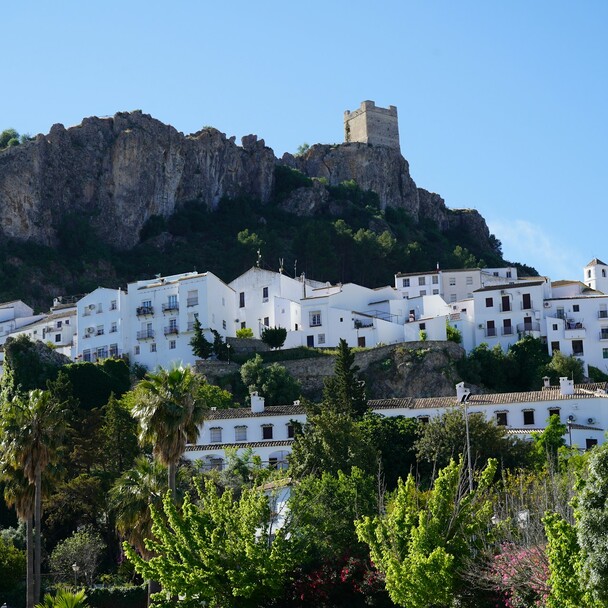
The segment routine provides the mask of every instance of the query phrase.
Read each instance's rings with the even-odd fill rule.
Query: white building
[[[576,385],[566,378],[560,378],[560,386],[549,386],[547,378],[541,391],[472,395],[461,382],[456,388],[456,395],[451,397],[372,399],[367,403],[374,412],[387,416],[401,416],[420,419],[421,423],[455,408],[464,408],[465,401],[468,413],[481,413],[489,420],[506,427],[508,433],[530,438],[533,432],[543,431],[550,415],[557,415],[567,426],[566,443],[586,450],[605,441],[604,432],[608,427],[608,383]],[[306,420],[305,409],[297,402],[291,405],[264,407],[264,399],[253,394],[251,408],[238,408],[211,411],[204,424],[197,444],[187,446],[186,459],[202,461],[207,468],[221,468],[226,460],[226,448],[234,448],[239,454],[250,447],[268,467],[285,468],[293,443],[294,423],[304,424]]]
[[[608,294],[608,265],[595,257],[590,263],[585,266],[584,271],[584,279],[585,283],[589,288]]]
[[[34,322],[44,318],[45,314],[34,314],[33,309],[20,300],[16,300],[0,304],[0,344],[4,343],[7,337],[19,329]]]

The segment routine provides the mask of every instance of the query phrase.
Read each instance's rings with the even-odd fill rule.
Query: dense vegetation
[[[431,270],[438,263],[445,268],[504,265],[498,240],[494,239],[490,249],[456,231],[441,232],[432,221],[415,224],[405,211],[390,208],[380,211],[376,194],[362,190],[352,181],[329,189],[331,203],[342,210],[337,217],[327,211],[311,217],[301,217],[282,210],[280,203],[294,188],[311,186],[311,180],[298,172],[284,167],[277,167],[274,200],[266,205],[245,197],[234,200],[222,200],[215,211],[211,211],[195,200],[185,204],[171,217],[152,216],[141,230],[141,243],[130,251],[119,252],[101,242],[85,217],[77,214],[66,214],[57,228],[59,247],[53,248],[7,240],[0,241],[0,300],[22,299],[41,309],[47,308],[53,296],[88,292],[100,285],[116,286],[160,273],[166,275],[195,269],[213,272],[228,282],[256,263],[259,249],[263,268],[279,269],[279,259],[284,260],[285,271],[333,282],[353,282],[372,287],[393,283],[395,271]],[[534,273],[533,269],[521,266],[523,274]]]
[[[564,445],[565,426],[555,415],[530,443],[518,440],[480,414],[469,415],[469,439],[474,467],[469,471],[462,461],[467,439],[462,410],[456,408],[426,423],[403,417],[387,418],[367,411],[364,389],[351,351],[343,341],[336,352],[334,375],[328,379],[321,403],[307,405],[308,423],[297,430],[289,470],[268,470],[250,450],[229,452],[221,471],[181,459],[187,441],[193,441],[208,408],[231,407],[233,397],[184,367],[150,373],[141,381],[131,375],[124,360],[62,365],[44,357],[24,336],[6,343],[6,372],[0,384],[0,479],[6,504],[14,506],[20,525],[5,505],[0,505],[0,600],[17,607],[24,606],[27,580],[28,608],[47,591],[43,606],[142,607],[146,604],[145,580],[155,606],[243,608],[405,606],[409,608],[494,607],[588,608],[604,605],[607,597],[605,544],[608,447],[595,448],[584,455]],[[298,387],[276,363],[264,368],[258,356],[242,368],[243,384],[249,389],[297,392]],[[514,353],[492,354],[505,366],[510,358],[547,365],[536,345],[526,341]],[[275,501],[287,485],[292,485],[288,511]],[[128,558],[120,560],[120,540]]]

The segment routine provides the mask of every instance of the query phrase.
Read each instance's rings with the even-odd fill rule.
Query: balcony
[[[179,334],[179,330],[177,326],[169,325],[171,326],[164,327],[164,334],[165,336],[170,335],[175,335]]]
[[[500,312],[511,312],[512,310],[512,306],[509,302],[509,304],[500,304],[499,308],[500,310]]]
[[[196,306],[199,304],[199,300],[198,297],[189,297],[191,298],[187,298],[187,307],[191,307]]]
[[[600,329],[599,338],[601,340],[608,340],[608,329],[604,330],[603,328],[601,331]]]
[[[155,334],[154,330],[150,329],[145,329],[147,330],[138,331],[137,334],[137,340],[142,340],[153,339]]]
[[[497,328],[486,328],[485,332],[485,336],[488,337],[496,337],[497,334],[496,329]]]
[[[512,326],[507,326],[509,327],[502,327],[501,330],[501,335],[505,336],[512,335],[513,335],[514,331]]]
[[[523,336],[525,335],[529,335],[533,337],[540,337],[540,332],[541,330],[539,322],[529,322],[517,324],[517,330],[518,334]]]
[[[521,310],[532,310],[533,308],[533,304],[532,302],[526,303],[521,302]]]
[[[566,339],[584,339],[586,336],[586,330],[582,322],[572,319],[565,319],[565,330],[564,334]]]
[[[166,303],[162,303],[162,312],[164,313],[166,312],[177,311],[179,310],[179,306],[177,302],[170,302]]]
[[[141,306],[136,309],[136,317],[153,315],[154,314],[152,306]]]

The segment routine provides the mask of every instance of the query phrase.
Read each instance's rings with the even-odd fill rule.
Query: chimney
[[[559,377],[560,385],[560,392],[562,396],[570,395],[574,395],[574,382],[566,377]]]
[[[259,396],[258,391],[252,392],[250,397],[251,399],[251,409],[252,413],[260,413],[264,412],[264,406],[265,400],[263,396]]]
[[[467,401],[471,392],[469,388],[465,388],[464,382],[462,382],[456,385],[457,396],[458,403],[463,403]]]
[[[550,379],[547,375],[542,378],[543,382],[543,388],[550,388]]]

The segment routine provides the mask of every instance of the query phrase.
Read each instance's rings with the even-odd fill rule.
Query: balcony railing
[[[189,297],[191,298],[187,298],[187,307],[191,307],[196,306],[199,304],[199,300],[198,297]]]
[[[532,332],[540,332],[540,322],[530,322],[528,323],[521,323],[517,325],[517,331],[521,333]]]
[[[599,339],[602,340],[608,340],[608,330],[601,330],[599,334]]]
[[[524,310],[532,310],[533,308],[533,306],[532,302],[526,303],[522,302],[521,305],[521,309]]]
[[[175,335],[179,334],[179,330],[177,326],[175,326],[171,325],[171,326],[164,327],[164,335]]]
[[[167,303],[163,303],[162,306],[162,311],[164,312],[175,311],[179,310],[179,306],[177,302],[169,302]]]
[[[507,327],[502,327],[501,330],[501,335],[505,336],[506,335],[513,335],[513,327],[511,326]]]
[[[512,306],[509,302],[509,304],[500,304],[499,309],[500,307],[500,312],[511,312],[512,310]]]
[[[496,337],[497,333],[496,332],[496,328],[486,328],[485,332],[485,336],[488,337]]]
[[[141,316],[145,316],[152,315],[154,314],[152,306],[141,306],[136,309],[136,314],[138,317]]]
[[[137,340],[142,340],[153,339],[155,334],[154,330],[150,329],[145,329],[147,330],[142,330],[137,332]]]

